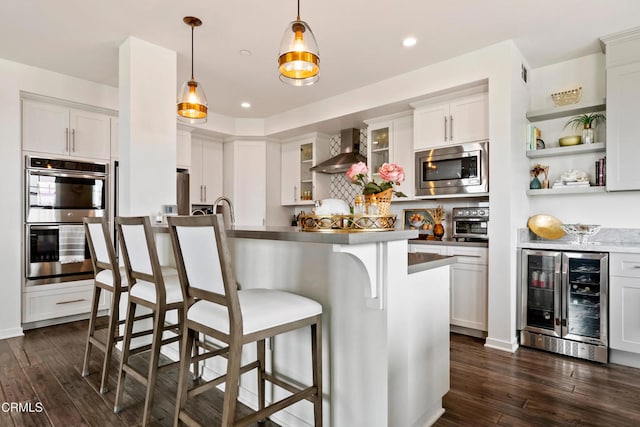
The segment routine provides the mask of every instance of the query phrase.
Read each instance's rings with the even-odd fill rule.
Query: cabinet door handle
[[[201,183],[200,188],[200,202],[204,202],[204,198],[203,193],[204,195],[203,188],[204,187]]]
[[[293,197],[294,201],[298,202],[297,191],[297,186],[294,186],[293,189],[294,189],[293,193]]]
[[[87,300],[83,298],[84,299],[78,299],[74,300],[66,301],[57,302],[56,305],[62,305],[74,303],[85,301]]]
[[[204,185],[204,200],[202,201],[206,202],[207,198],[207,187],[208,186]]]
[[[453,118],[450,114],[449,119],[450,117],[449,124],[449,130],[450,128],[449,136],[449,140],[452,141],[453,141]]]
[[[444,141],[447,141],[447,118],[448,117],[444,116]]]
[[[69,151],[69,129],[68,126],[65,130],[65,151]]]
[[[75,129],[72,129],[72,149],[71,151],[75,152],[76,138],[76,136]]]

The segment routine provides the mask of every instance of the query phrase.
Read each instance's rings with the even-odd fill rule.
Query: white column
[[[159,211],[162,204],[176,204],[176,52],[167,49],[130,36],[119,48],[119,157],[120,161],[119,176],[119,215],[150,215]]]

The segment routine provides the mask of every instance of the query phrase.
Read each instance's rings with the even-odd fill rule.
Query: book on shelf
[[[595,181],[597,186],[606,186],[606,157],[598,159],[595,163]]]
[[[537,143],[537,139],[541,139],[541,130],[535,126],[530,123],[527,127],[527,150],[530,151],[536,150]]]

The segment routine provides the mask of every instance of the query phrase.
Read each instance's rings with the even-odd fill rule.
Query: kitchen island
[[[323,338],[323,385],[325,426],[345,426],[421,426],[433,424],[443,412],[442,398],[449,388],[449,265],[456,257],[426,256],[409,258],[407,240],[417,236],[417,231],[401,231],[342,233],[302,232],[293,227],[233,228],[227,231],[237,280],[243,289],[263,287],[289,291],[315,299],[322,304],[324,311]],[[310,343],[306,331],[297,331],[277,338],[270,345],[268,357],[276,374],[310,383]],[[300,403],[271,418],[284,426],[312,425],[312,405]],[[252,406],[256,403],[255,381],[250,378],[242,383],[240,399]],[[280,399],[281,390],[268,390]],[[215,372],[218,366],[206,366]]]

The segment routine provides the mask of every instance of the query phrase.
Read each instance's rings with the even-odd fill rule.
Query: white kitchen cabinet
[[[280,197],[282,206],[303,205],[312,205],[314,200],[328,198],[330,189],[330,175],[310,171],[309,169],[318,163],[329,158],[330,145],[328,136],[318,133],[314,133],[283,142],[281,149],[281,176]]]
[[[610,338],[609,345],[613,349],[636,353],[640,353],[640,254],[610,253],[610,305],[609,322]]]
[[[223,195],[223,146],[222,142],[193,137],[191,140],[191,146],[190,153],[191,157],[190,174],[190,204],[212,204],[218,197]]]
[[[423,101],[411,104],[414,108],[414,126],[413,145],[415,150],[422,150],[452,144],[458,144],[489,139],[488,106],[488,92],[482,92],[437,103],[430,101]]]
[[[441,255],[458,256],[458,261],[450,266],[450,325],[481,331],[487,331],[488,268],[488,249],[481,247],[458,246],[421,244],[410,244],[408,249],[412,252],[431,253]]]
[[[224,195],[230,199],[234,206],[236,224],[244,226],[272,226],[290,225],[292,211],[281,205],[280,195],[281,147],[279,142],[260,140],[233,140],[224,142]]]
[[[65,156],[99,159],[110,159],[110,116],[99,113],[70,108],[60,105],[41,102],[29,99],[23,99],[22,103],[23,113],[23,150]]]
[[[189,131],[181,130],[177,130],[176,149],[176,162],[177,168],[181,168],[186,169],[190,168],[192,160],[191,151],[191,134]]]
[[[487,301],[488,295],[487,248],[447,246],[447,255],[458,256],[458,261],[451,265],[450,282],[451,288],[450,311],[450,321],[452,325],[483,331],[487,331]]]
[[[68,316],[90,313],[94,289],[93,280],[84,280],[80,281],[46,285],[40,285],[27,287],[23,293],[23,323],[40,322]],[[111,292],[102,291],[99,304],[99,310],[108,310],[111,299]]]
[[[405,181],[394,187],[396,191],[401,191],[411,199],[414,194],[414,168],[413,139],[413,117],[411,112],[406,112],[365,121],[368,126],[367,131],[368,137],[367,152],[368,166],[372,178],[377,182],[381,182],[378,171],[382,163],[394,163],[402,167],[405,171]]]

